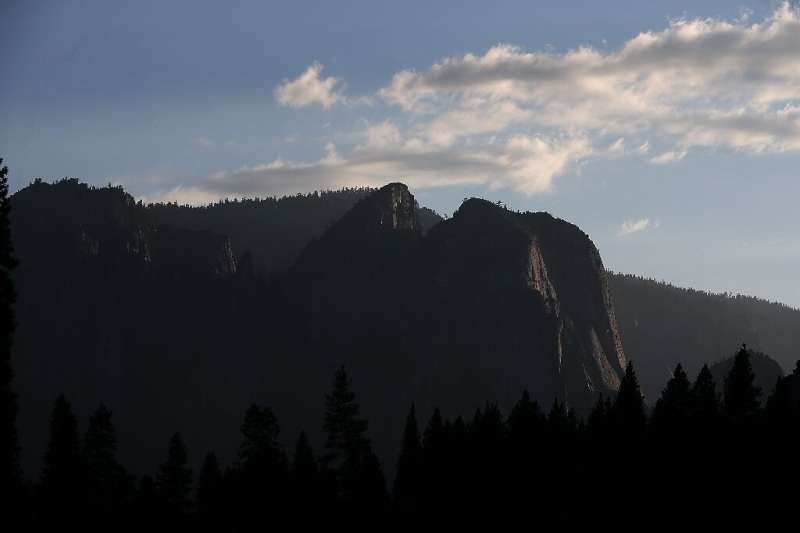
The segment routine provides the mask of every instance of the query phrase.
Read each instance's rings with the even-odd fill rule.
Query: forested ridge
[[[784,304],[738,294],[718,294],[699,290],[677,287],[667,283],[629,274],[609,273],[609,283],[614,297],[615,311],[627,355],[636,362],[645,395],[650,402],[656,398],[662,384],[679,361],[691,373],[697,373],[702,365],[714,363],[730,356],[730,339],[737,339],[766,354],[778,363],[784,372],[791,372],[800,352],[800,311]]]
[[[800,440],[800,362],[791,359],[796,310],[748,298],[707,295],[618,274],[607,277],[593,243],[577,227],[543,213],[517,213],[478,199],[468,200],[446,223],[417,205],[404,186],[310,194],[281,199],[223,202],[202,208],[140,204],[118,187],[92,188],[73,180],[34,184],[9,199],[4,168],[0,194],[3,353],[0,362],[4,517],[21,530],[48,530],[72,523],[88,530],[139,530],[150,526],[241,531],[259,522],[323,525],[344,522],[380,527],[409,525],[425,517],[454,523],[495,517],[532,519],[534,523],[594,527],[605,519],[641,522],[657,515],[663,524],[744,524],[762,527],[792,505],[794,494],[780,483],[800,475],[794,456]],[[616,343],[611,294],[630,361],[612,357]],[[318,218],[292,231],[291,219],[318,209]],[[779,354],[786,376],[771,358],[771,346],[786,346]],[[731,345],[747,342],[730,360]],[[404,383],[400,393],[386,385]]]

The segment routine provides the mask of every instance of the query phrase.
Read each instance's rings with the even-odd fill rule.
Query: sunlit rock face
[[[547,409],[556,398],[585,413],[598,395],[616,389],[625,362],[601,259],[590,239],[575,226],[542,213],[516,213],[482,200],[470,199],[448,221],[420,208],[406,186],[398,182],[353,198],[345,208],[342,200],[314,196],[284,204],[228,204],[196,210],[141,206],[120,189],[90,189],[74,181],[57,185],[37,184],[14,196],[15,245],[22,264],[16,273],[19,295],[16,348],[21,434],[25,437],[26,468],[35,472],[46,438],[46,420],[54,397],[63,390],[83,419],[102,401],[114,411],[122,459],[138,473],[153,471],[169,435],[180,430],[197,447],[195,460],[211,448],[225,461],[235,458],[241,415],[253,401],[274,408],[288,446],[303,428],[319,443],[324,401],[335,368],[345,364],[370,425],[370,434],[385,465],[393,465],[403,418],[412,402],[423,420],[438,406],[447,417],[470,416],[487,401],[495,402],[507,413],[525,389]],[[269,250],[297,249],[273,245],[290,229],[263,231],[251,221],[272,219],[278,211],[291,208],[295,222],[311,238],[298,257],[271,255]],[[258,243],[257,264],[293,264],[285,273],[259,274],[242,243]],[[308,220],[325,205],[339,214]]]
[[[468,199],[452,217],[436,225],[423,237],[413,216],[414,198],[402,184],[391,184],[361,201],[317,240],[309,245],[289,275],[284,289],[291,301],[280,328],[294,339],[302,339],[303,347],[293,344],[291,360],[304,362],[306,377],[313,367],[323,391],[335,367],[344,363],[365,399],[363,406],[380,450],[395,449],[397,422],[413,401],[423,417],[438,406],[449,416],[470,415],[488,399],[508,411],[525,389],[548,409],[556,397],[581,413],[587,413],[598,396],[615,392],[626,364],[602,261],[590,238],[575,226],[544,213],[517,213],[483,200]],[[321,417],[320,405],[308,406],[308,419]]]
[[[425,259],[432,291],[443,291],[456,300],[470,298],[473,304],[457,306],[464,324],[474,323],[476,329],[497,322],[500,316],[505,317],[495,331],[486,331],[484,336],[503,347],[492,358],[504,359],[504,364],[515,371],[527,369],[516,381],[530,389],[532,394],[547,402],[556,396],[580,410],[587,409],[597,393],[607,394],[617,389],[626,362],[614,314],[613,305],[600,255],[588,236],[575,226],[544,213],[517,213],[483,200],[471,199],[466,201],[450,220],[441,223],[432,230],[425,243]],[[492,317],[484,316],[479,309],[493,304]]]

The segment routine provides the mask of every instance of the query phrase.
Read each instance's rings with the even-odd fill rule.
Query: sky
[[[749,294],[800,307],[800,178],[800,7],[781,1],[538,2],[528,1],[290,1],[284,2],[118,1],[1,1],[0,155],[9,167],[12,191],[37,178],[76,177],[94,185],[118,184],[141,200],[202,204],[222,198],[268,196],[403,181],[421,204],[451,215],[465,197],[485,197],[521,211],[546,211],[580,226],[597,244],[607,268],[705,290]]]

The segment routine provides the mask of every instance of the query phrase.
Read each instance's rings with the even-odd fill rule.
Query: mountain
[[[168,437],[178,429],[193,446],[194,460],[213,448],[225,462],[234,459],[242,413],[252,401],[273,407],[284,427],[283,442],[290,443],[302,427],[318,438],[324,400],[334,369],[345,363],[353,379],[379,453],[389,461],[399,441],[398,424],[414,401],[422,418],[438,405],[451,415],[472,413],[487,398],[507,409],[526,386],[543,403],[557,397],[585,411],[598,393],[613,392],[625,363],[602,262],[591,240],[575,226],[541,213],[516,213],[479,199],[468,200],[451,219],[434,225],[439,216],[418,206],[405,185],[395,183],[376,191],[348,191],[269,201],[225,202],[202,208],[139,204],[118,187],[94,189],[71,179],[53,184],[37,182],[13,195],[13,239],[21,264],[15,275],[19,296],[16,364],[25,468],[35,473],[44,450],[49,409],[57,393],[66,392],[83,421],[102,401],[112,408],[119,433],[121,458],[135,471],[150,471],[162,458]],[[285,234],[281,245],[278,229],[257,227],[271,219]],[[292,228],[286,221],[311,219]]]
[[[679,361],[693,380],[703,364],[710,364],[732,356],[743,342],[755,350],[768,354],[786,371],[793,369],[800,356],[800,311],[785,305],[739,295],[716,294],[673,286],[665,283],[630,275],[609,273],[609,282],[614,298],[616,314],[627,354],[635,364],[642,389],[647,400],[654,403]],[[772,391],[773,382],[764,391],[765,397]]]
[[[324,389],[336,365],[345,364],[356,382],[376,441],[394,445],[400,441],[395,429],[413,401],[424,419],[436,406],[452,415],[473,413],[488,398],[508,410],[524,388],[547,407],[557,398],[586,413],[598,395],[615,391],[626,363],[600,256],[589,238],[575,226],[542,213],[516,213],[480,199],[468,199],[452,216],[423,235],[412,207],[414,198],[403,184],[391,184],[364,199],[306,249],[281,285],[287,303],[279,329],[296,340],[279,348],[289,361],[301,361],[306,373],[296,378],[307,384],[313,378]],[[304,418],[320,418],[322,406],[316,401]],[[292,400],[300,406],[303,397]]]

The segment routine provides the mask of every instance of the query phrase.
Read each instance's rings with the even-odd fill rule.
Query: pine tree
[[[104,405],[100,405],[94,414],[90,417],[88,429],[84,437],[83,458],[87,473],[88,493],[89,504],[98,512],[107,514],[113,512],[124,501],[131,489],[130,481],[123,467],[116,459],[117,442],[115,430],[112,423],[112,412]]]
[[[47,515],[55,519],[60,516],[66,518],[75,516],[81,512],[79,506],[83,499],[84,479],[84,470],[81,459],[80,441],[77,420],[64,394],[57,396],[50,419],[50,436],[46,453],[41,482],[42,501],[48,510]]]
[[[394,496],[397,507],[403,512],[412,512],[417,509],[422,489],[422,446],[415,413],[415,407],[413,403],[407,417],[403,433],[401,451],[397,466],[394,488]]]
[[[368,423],[360,417],[360,409],[355,400],[355,395],[351,388],[351,383],[343,366],[335,374],[332,392],[326,397],[326,408],[323,428],[327,435],[325,448],[326,452],[323,461],[326,467],[336,473],[340,496],[347,501],[352,500],[357,477],[370,450],[370,442],[366,435]]]
[[[240,445],[239,460],[243,468],[258,470],[275,466],[282,462],[281,452],[277,440],[280,430],[276,417],[269,407],[261,407],[253,403],[245,413],[245,417],[240,429],[243,439]]]
[[[11,208],[8,193],[8,168],[1,165],[4,160],[0,159],[0,498],[2,509],[8,504],[12,512],[14,506],[10,499],[18,493],[18,485],[20,478],[18,459],[18,445],[16,424],[17,410],[16,396],[13,390],[13,370],[11,364],[11,357],[13,334],[15,328],[14,305],[16,297],[11,274],[17,263],[13,255],[9,215]]]
[[[750,353],[744,344],[734,358],[734,364],[724,382],[723,398],[725,414],[733,420],[743,420],[753,416],[760,408],[759,399],[761,392],[759,388],[754,385],[755,378],[750,361]]]
[[[183,514],[187,512],[189,508],[192,485],[192,471],[188,464],[188,453],[180,433],[175,433],[170,440],[167,459],[160,467],[156,482],[157,490],[160,497],[172,513]]]
[[[595,446],[607,443],[612,431],[613,423],[613,405],[610,399],[600,396],[594,406],[587,420],[586,430],[590,439]]]
[[[666,387],[662,392],[661,398],[657,401],[653,413],[653,431],[665,434],[676,431],[688,422],[692,398],[691,387],[688,377],[681,364],[677,364],[672,377],[668,382]]]
[[[214,523],[218,519],[221,508],[222,472],[217,457],[213,452],[209,452],[205,457],[198,478],[196,497],[197,505],[197,514],[204,520],[209,520]]]
[[[713,376],[710,371],[707,365],[704,365],[698,375],[691,392],[691,407],[692,415],[698,422],[714,420],[720,414],[720,402]]]
[[[317,480],[319,473],[319,468],[305,431],[301,431],[295,449],[292,467],[292,476],[296,485],[305,491],[313,487]]]
[[[632,362],[629,362],[619,387],[616,399],[613,406],[614,419],[617,430],[626,438],[638,438],[643,435],[646,423],[646,418],[644,410],[644,403]]]
[[[536,439],[540,437],[543,430],[543,416],[537,403],[531,400],[528,391],[525,390],[520,400],[514,405],[508,419],[509,438],[512,446],[516,453],[532,452],[532,446],[536,443]]]
[[[288,497],[288,466],[286,457],[277,440],[281,429],[271,408],[252,404],[246,412],[240,430],[242,437],[239,452],[239,459],[237,467],[232,473],[233,484],[237,493],[234,498],[237,507],[236,518],[242,521],[242,527],[258,518],[266,509],[275,516],[286,513],[284,502]]]

